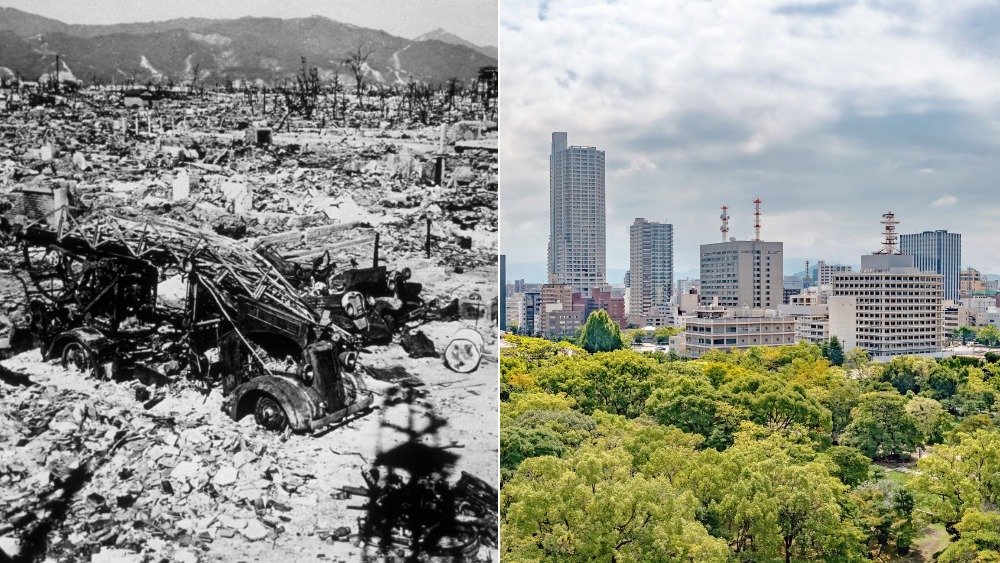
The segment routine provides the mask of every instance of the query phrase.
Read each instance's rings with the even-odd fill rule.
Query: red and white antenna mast
[[[729,221],[730,217],[728,213],[728,205],[721,205],[722,212],[719,218],[722,220],[722,224],[720,228],[722,235],[722,241],[725,242],[728,240],[729,225]]]
[[[761,241],[760,235],[761,225],[760,221],[761,213],[761,205],[762,201],[758,198],[753,201],[755,205],[755,213],[754,211],[755,222],[754,226],[755,232],[755,241]]]
[[[883,236],[884,234],[883,247],[877,254],[900,254],[897,243],[899,234],[896,231],[896,226],[900,223],[895,218],[895,214],[890,210],[882,215],[883,219],[881,223],[884,227]]]

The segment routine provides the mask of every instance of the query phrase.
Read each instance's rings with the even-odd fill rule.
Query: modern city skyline
[[[567,132],[552,132],[549,173],[550,181],[550,233],[548,249],[548,272],[550,280],[569,285],[576,292],[588,293],[592,289],[607,286],[606,260],[605,152],[591,146],[569,146]]]
[[[990,23],[996,21],[984,4],[916,2],[901,10],[878,2],[834,2],[779,6],[757,3],[704,4],[645,2],[618,4],[584,0],[578,3],[502,2],[499,12],[503,31],[501,89],[503,184],[501,191],[501,243],[510,275],[545,282],[545,245],[538,242],[547,226],[546,161],[550,131],[567,129],[576,140],[597,145],[607,153],[607,269],[616,286],[629,262],[628,227],[636,217],[669,217],[675,229],[675,271],[682,276],[699,267],[698,244],[717,241],[717,225],[703,218],[720,204],[759,197],[769,203],[767,239],[783,241],[787,272],[800,271],[806,259],[858,266],[860,254],[868,247],[868,220],[858,208],[892,209],[906,218],[905,232],[941,229],[963,233],[963,263],[987,274],[1000,274],[1000,247],[991,240],[1000,204],[990,187],[1000,172],[1000,138],[993,125],[1000,120],[1000,76]],[[733,232],[746,232],[752,223],[750,213],[733,211]],[[675,38],[666,42],[632,42],[634,33]]]

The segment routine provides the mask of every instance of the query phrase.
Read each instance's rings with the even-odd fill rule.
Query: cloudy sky
[[[507,255],[508,278],[544,278],[548,227],[548,149],[552,130],[568,131],[570,144],[595,145],[607,152],[607,251],[610,283],[622,284],[620,272],[628,267],[628,226],[636,216],[675,225],[675,272],[698,268],[698,244],[720,241],[719,205],[730,205],[731,237],[752,238],[754,197],[764,200],[763,239],[785,242],[785,274],[803,269],[805,259],[860,263],[859,255],[880,248],[881,213],[894,210],[903,233],[944,228],[963,235],[963,263],[990,273],[1000,273],[1000,39],[1000,4],[988,1],[907,1],[738,2],[629,0],[575,1],[503,0],[500,9],[501,101],[501,251]]]
[[[246,16],[292,18],[319,15],[343,22],[386,31],[397,36],[412,38],[441,27],[479,45],[497,45],[497,0],[215,0],[172,0],[163,2],[111,0],[0,0],[0,5],[19,9],[72,24],[99,24],[156,21],[185,17],[237,18]]]

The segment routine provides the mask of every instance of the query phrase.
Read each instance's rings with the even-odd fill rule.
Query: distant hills
[[[12,8],[0,8],[0,72],[19,75],[32,80],[55,70],[55,53],[60,55],[62,70],[83,81],[119,82],[188,81],[197,67],[200,80],[209,84],[237,79],[278,81],[290,78],[300,69],[302,56],[328,80],[335,74],[348,74],[339,61],[361,44],[372,49],[367,68],[368,80],[387,84],[415,80],[436,84],[453,77],[465,80],[475,77],[480,67],[497,64],[496,47],[481,48],[439,28],[412,41],[381,31],[342,23],[320,16],[290,19],[247,17],[233,20],[190,18],[153,22],[101,25],[68,24]]]
[[[413,39],[418,42],[434,40],[456,45],[462,45],[477,50],[488,57],[494,59],[498,59],[498,47],[494,46],[480,46],[464,39],[441,28],[438,28]]]

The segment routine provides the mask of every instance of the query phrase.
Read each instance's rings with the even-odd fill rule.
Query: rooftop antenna
[[[754,212],[755,220],[754,228],[755,230],[755,241],[761,241],[760,234],[761,227],[760,218],[761,214],[760,207],[762,202],[759,197],[752,202],[755,204],[755,214]]]
[[[727,239],[727,237],[729,230],[729,221],[730,217],[728,213],[728,205],[721,205],[722,212],[719,218],[722,220],[722,224],[720,230],[722,234],[722,239],[724,243]]]
[[[875,253],[877,254],[888,255],[901,253],[897,247],[898,235],[896,231],[896,226],[900,223],[895,218],[895,214],[890,210],[882,215],[883,219],[881,223],[884,227],[883,235],[884,233],[883,248]]]

